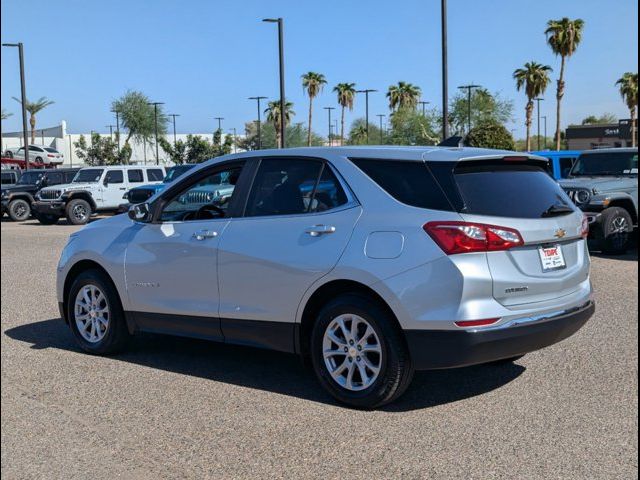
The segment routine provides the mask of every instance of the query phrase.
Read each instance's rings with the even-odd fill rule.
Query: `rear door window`
[[[64,182],[63,178],[63,174],[59,172],[51,172],[47,174],[47,185],[56,185],[61,184]]]
[[[128,178],[128,182],[131,183],[142,183],[143,181],[143,174],[141,169],[131,169],[127,171]]]
[[[108,171],[105,177],[105,182],[109,184],[119,184],[124,183],[124,179],[123,172],[122,170],[112,170]]]
[[[157,181],[162,181],[164,177],[164,173],[162,169],[148,169],[147,171],[147,175],[148,181],[152,182]]]

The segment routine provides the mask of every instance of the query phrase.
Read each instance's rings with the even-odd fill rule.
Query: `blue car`
[[[534,151],[529,153],[544,157],[549,159],[551,172],[554,179],[559,180],[567,178],[576,160],[581,153],[581,151],[577,150],[551,151]]]
[[[172,167],[166,172],[168,172],[161,184],[146,185],[133,188],[122,197],[129,202],[121,206],[120,211],[127,211],[130,205],[135,204],[143,203],[158,192],[162,190],[170,183],[195,166],[194,164],[185,164]]]

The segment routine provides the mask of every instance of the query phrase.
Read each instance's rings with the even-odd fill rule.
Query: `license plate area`
[[[542,271],[545,272],[560,270],[567,268],[561,245],[551,245],[549,246],[541,246],[538,250],[542,266]]]

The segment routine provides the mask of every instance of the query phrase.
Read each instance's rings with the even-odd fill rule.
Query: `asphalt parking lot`
[[[111,358],[92,357],[80,352],[57,312],[54,278],[57,259],[68,235],[78,228],[65,225],[42,226],[32,221],[19,224],[3,221],[1,227],[2,478],[308,478],[637,478],[638,276],[637,250],[619,259],[594,255],[592,276],[598,304],[596,316],[575,336],[562,343],[528,355],[514,364],[420,373],[400,401],[378,412],[359,412],[337,405],[316,383],[312,375],[292,356],[247,348],[150,335],[137,337],[128,352]]]

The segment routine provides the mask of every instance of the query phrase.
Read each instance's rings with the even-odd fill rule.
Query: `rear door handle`
[[[208,230],[201,230],[196,232],[191,236],[196,240],[201,241],[207,239],[213,238],[217,237],[218,233],[214,231]]]
[[[323,225],[315,225],[307,228],[304,232],[313,237],[321,236],[322,235],[334,233],[337,229],[333,226]]]

